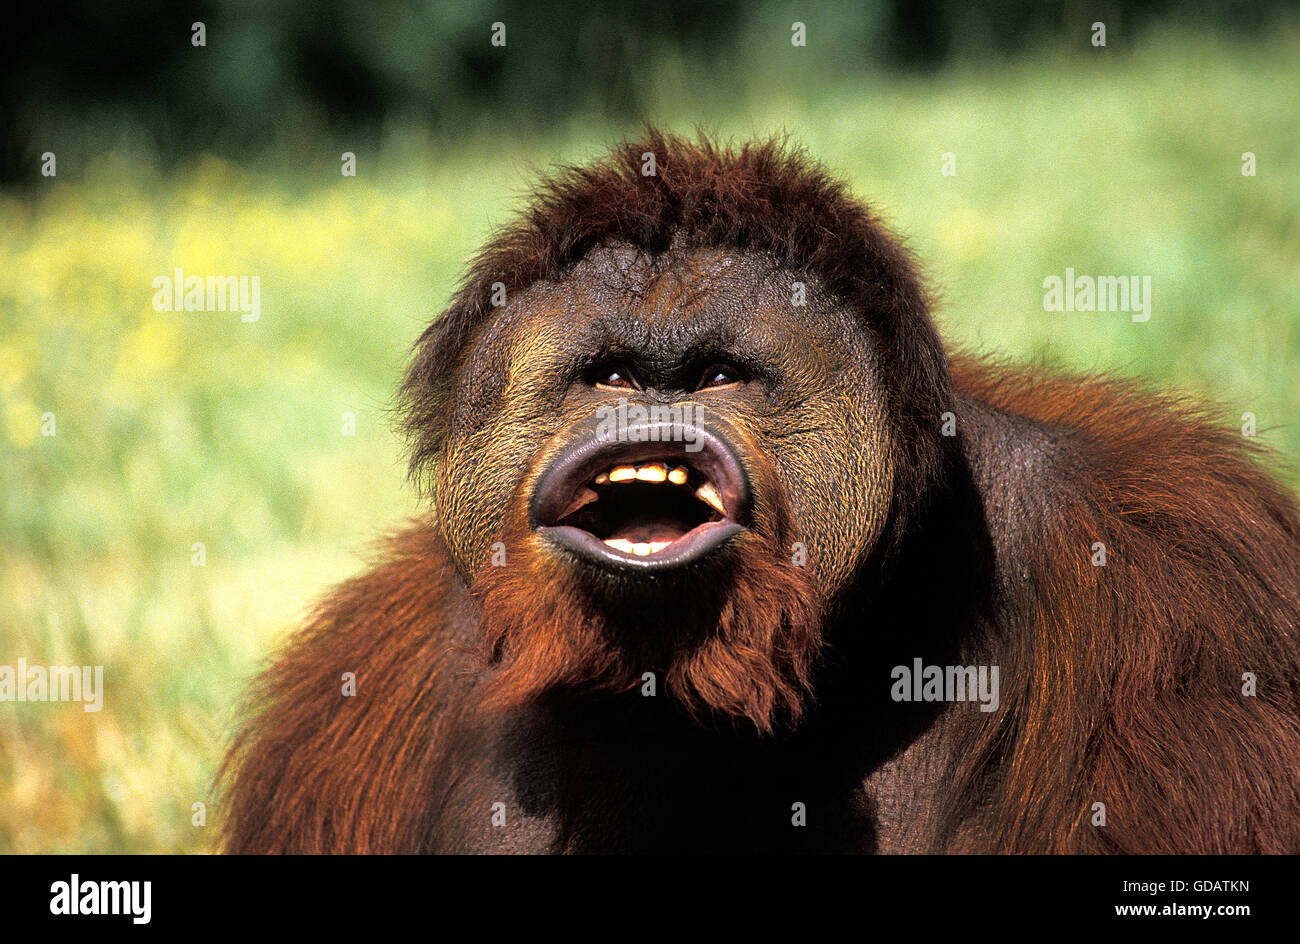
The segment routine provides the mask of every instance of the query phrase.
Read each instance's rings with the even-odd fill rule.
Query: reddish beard
[[[504,565],[485,565],[471,587],[482,608],[485,651],[496,667],[485,683],[482,705],[490,710],[511,710],[553,694],[632,692],[643,685],[647,671],[664,682],[668,693],[697,718],[710,714],[750,721],[763,733],[800,718],[822,640],[820,595],[804,567],[794,564],[787,551],[794,533],[783,507],[768,517],[776,536],[766,539],[754,528],[741,533],[697,574],[643,585],[583,573],[522,524],[523,516],[514,516],[500,539],[507,548]]]

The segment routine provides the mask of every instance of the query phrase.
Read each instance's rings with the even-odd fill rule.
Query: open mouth
[[[609,566],[655,569],[679,566],[697,560],[743,529],[741,519],[747,510],[748,490],[743,471],[734,453],[717,436],[700,431],[701,447],[695,452],[687,452],[679,442],[584,443],[558,460],[542,478],[533,501],[533,527],[553,543],[588,560]]]

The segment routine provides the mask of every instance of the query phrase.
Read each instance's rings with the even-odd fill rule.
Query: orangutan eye
[[[704,373],[698,389],[715,389],[739,386],[742,382],[739,371],[731,366],[723,364],[716,364],[709,367]]]
[[[605,389],[636,389],[636,385],[627,371],[623,369],[603,369],[596,372],[595,387]]]

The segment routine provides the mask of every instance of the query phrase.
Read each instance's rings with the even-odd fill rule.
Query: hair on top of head
[[[626,243],[653,256],[666,250],[677,237],[691,246],[730,248],[769,255],[791,272],[815,275],[834,299],[854,311],[875,337],[887,381],[883,387],[898,393],[890,408],[905,434],[950,407],[950,383],[942,347],[928,315],[926,292],[911,256],[842,182],[782,137],[727,147],[704,135],[689,139],[650,128],[593,163],[562,168],[536,186],[527,209],[493,238],[475,258],[449,307],[421,336],[401,393],[413,475],[420,475],[437,454],[450,423],[450,401],[462,355],[492,311],[492,285],[502,282],[508,294],[541,280],[559,279],[591,250],[613,242]],[[938,457],[908,457],[921,472],[938,467]]]

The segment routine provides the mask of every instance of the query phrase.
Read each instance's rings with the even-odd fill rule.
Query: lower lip
[[[539,527],[536,532],[557,548],[574,554],[584,560],[609,566],[651,572],[682,567],[701,559],[745,529],[734,521],[719,521],[699,525],[657,553],[641,556],[621,551],[607,545],[593,534],[582,529],[561,525]]]

